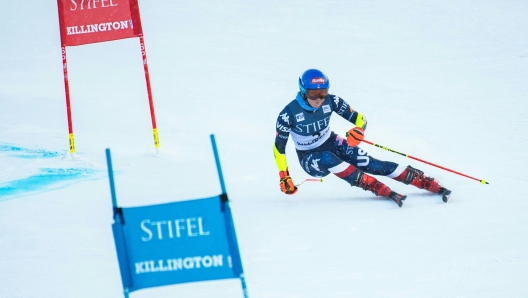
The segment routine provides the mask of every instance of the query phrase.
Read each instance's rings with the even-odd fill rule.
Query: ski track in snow
[[[38,162],[44,159],[57,159],[61,158],[62,154],[56,151],[50,151],[43,149],[34,149],[26,148],[12,144],[0,144],[0,159],[5,164],[16,164],[15,166],[7,167],[0,171],[0,177],[4,179],[15,176],[25,176],[18,179],[5,181],[0,179],[0,201],[3,201],[37,192],[50,191],[67,187],[76,182],[80,182],[80,180],[93,179],[93,177],[98,171],[94,169],[79,167],[81,168],[56,168],[40,167]],[[22,164],[10,162],[13,159],[20,159],[25,160]],[[51,161],[51,164],[56,164],[56,162]]]

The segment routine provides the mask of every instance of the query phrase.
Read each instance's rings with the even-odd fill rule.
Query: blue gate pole
[[[105,151],[106,151],[106,156],[108,172],[110,187],[112,202],[114,213],[117,208],[118,208],[117,203],[114,180],[112,164],[110,149],[107,148]],[[115,218],[115,213],[114,216]]]
[[[221,186],[222,194],[226,194],[226,190],[222,172],[220,161],[219,157],[215,140],[214,134],[211,134],[210,136],[214,153],[217,170]]]
[[[247,288],[245,280],[244,274],[243,272],[240,276],[241,283],[244,296],[244,298],[249,298],[247,290]]]
[[[218,174],[221,186],[222,191],[222,195],[227,195],[224,180],[221,167],[219,156],[217,148],[215,139],[214,134],[211,134],[210,137],[213,149]],[[242,290],[243,290],[244,298],[249,298],[246,284],[244,274],[245,273],[241,273],[239,277],[241,282]]]
[[[107,148],[105,151],[106,151],[106,155],[108,172],[112,202],[114,214],[114,220],[119,224],[121,220],[120,216],[116,216],[116,211],[118,208],[116,195],[114,179],[111,157],[110,149]],[[124,296],[125,298],[129,298],[129,289],[125,287],[124,292]]]

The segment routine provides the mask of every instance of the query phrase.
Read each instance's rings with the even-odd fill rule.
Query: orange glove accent
[[[292,195],[296,193],[298,189],[293,182],[290,176],[289,175],[288,169],[285,170],[287,171],[281,171],[279,172],[280,180],[280,188],[283,193],[287,194]]]
[[[358,127],[355,127],[351,129],[346,133],[347,140],[347,144],[352,147],[355,147],[359,145],[364,138],[364,131],[362,128]]]

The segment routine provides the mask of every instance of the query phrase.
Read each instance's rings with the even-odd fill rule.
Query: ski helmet
[[[329,80],[327,76],[321,71],[316,69],[307,69],[299,78],[299,82],[298,82],[301,95],[306,99],[306,90],[313,89],[329,89]]]

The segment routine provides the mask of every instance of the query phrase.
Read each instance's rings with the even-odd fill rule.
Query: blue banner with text
[[[221,196],[141,207],[120,208],[116,209],[115,222],[112,227],[114,236],[123,285],[129,292],[145,288],[181,283],[232,278],[239,278],[243,276],[242,265],[238,248],[229,202]]]

